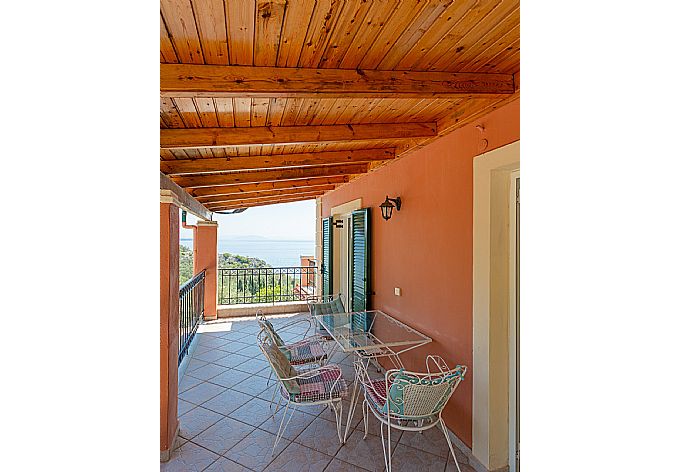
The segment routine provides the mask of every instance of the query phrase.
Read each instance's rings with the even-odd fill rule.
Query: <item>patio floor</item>
[[[274,379],[267,384],[270,367],[256,344],[257,324],[254,319],[206,323],[198,331],[198,343],[179,386],[179,402],[180,434],[170,461],[161,464],[161,471],[221,471],[225,472],[268,471],[307,471],[311,472],[362,471],[380,472],[385,470],[378,420],[369,414],[369,436],[364,440],[361,402],[355,410],[352,431],[345,445],[339,445],[333,412],[324,407],[302,406],[295,412],[284,436],[272,457],[271,452],[280,417],[272,418],[269,403],[274,390]],[[423,433],[393,431],[393,471],[452,471],[456,470],[442,431],[435,428]],[[330,362],[338,363],[351,386],[354,374],[351,358],[337,350]],[[280,333],[287,343],[303,338],[304,331],[294,327]],[[464,455],[456,447],[455,452],[463,472],[475,472]],[[276,329],[304,315],[271,317]],[[349,405],[349,397],[342,405],[345,418]]]

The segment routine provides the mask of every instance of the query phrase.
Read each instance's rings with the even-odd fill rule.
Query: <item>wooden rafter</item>
[[[207,148],[259,144],[296,144],[311,143],[346,142],[364,140],[386,140],[404,138],[422,138],[436,136],[437,132],[435,122],[425,123],[384,123],[318,126],[252,127],[244,128],[204,128],[182,129],[160,129],[160,147],[164,149],[178,149]]]
[[[336,165],[306,168],[286,169],[265,171],[237,172],[224,174],[176,177],[172,180],[182,187],[205,187],[219,185],[226,185],[246,183],[258,183],[262,182],[299,179],[345,175],[353,175],[366,173],[368,169],[368,164],[358,164]]]
[[[463,73],[365,70],[288,68],[183,64],[160,64],[160,84],[162,97],[214,97],[218,98],[251,97],[303,98],[317,96],[321,98],[465,98],[476,96],[495,98],[514,92],[513,76],[509,74],[467,72]]]
[[[234,198],[215,201],[206,203],[210,206],[216,206],[226,204],[231,204],[231,205],[257,201],[270,201],[295,198],[300,198],[305,196],[314,197],[320,196],[324,194],[324,191],[304,191],[306,192],[301,192],[285,194],[262,195],[256,196],[234,196]]]
[[[348,182],[348,176],[333,176],[335,177],[312,178],[300,179],[281,181],[270,181],[258,183],[247,183],[199,188],[191,188],[187,191],[192,195],[199,198],[222,195],[239,194],[250,192],[265,191],[271,191],[283,189],[294,189],[307,188],[317,186],[342,184]]]
[[[186,192],[177,184],[168,177],[162,173],[160,173],[160,189],[163,190],[170,191],[180,203],[181,207],[198,217],[204,220],[210,220],[211,216],[210,212],[208,208]]]
[[[313,166],[335,164],[344,164],[356,162],[368,162],[392,159],[395,157],[395,148],[386,148],[384,149],[375,149],[287,154],[223,158],[215,158],[160,161],[161,171],[169,175],[177,175],[216,172],[292,167]]]
[[[215,211],[229,209],[234,209],[268,205],[301,201],[317,198],[321,194],[304,194],[298,197],[282,198],[259,200],[259,199],[243,201],[236,201],[232,203],[227,203],[210,206],[210,211]]]
[[[262,191],[238,193],[222,195],[218,195],[209,197],[198,197],[198,200],[205,205],[212,205],[223,202],[228,202],[238,200],[271,197],[284,197],[297,196],[306,193],[320,192],[321,193],[335,189],[335,185],[322,185],[320,186],[304,187],[296,189],[287,189],[267,191]]]

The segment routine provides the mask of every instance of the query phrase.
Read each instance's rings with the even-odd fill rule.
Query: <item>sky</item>
[[[283,204],[262,206],[249,208],[242,213],[230,215],[214,214],[213,219],[219,223],[218,234],[219,239],[255,236],[271,239],[284,240],[314,240],[316,228],[315,215],[315,200],[308,200]],[[192,230],[180,228],[180,238],[192,238]],[[197,218],[187,213],[187,224],[195,224]]]

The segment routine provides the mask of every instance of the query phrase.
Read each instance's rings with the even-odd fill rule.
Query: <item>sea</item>
[[[315,248],[315,242],[308,240],[282,240],[260,239],[218,239],[218,253],[228,253],[262,259],[274,267],[287,267],[300,265],[300,256],[314,256]],[[193,248],[193,240],[190,238],[182,238],[179,243],[191,249]]]

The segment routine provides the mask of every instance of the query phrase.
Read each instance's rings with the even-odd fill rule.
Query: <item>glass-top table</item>
[[[322,326],[345,353],[354,353],[356,357],[365,362],[365,370],[371,360],[384,357],[388,358],[396,368],[403,368],[399,355],[405,352],[431,342],[432,339],[379,310],[367,310],[354,312],[314,315],[317,322]],[[347,438],[359,392],[358,379],[354,379],[353,392],[343,438]]]
[[[431,338],[406,325],[380,310],[368,310],[364,311],[331,314],[315,315],[314,317],[337,343],[343,352],[355,352],[361,357],[377,357],[397,355],[409,350],[431,342]]]

